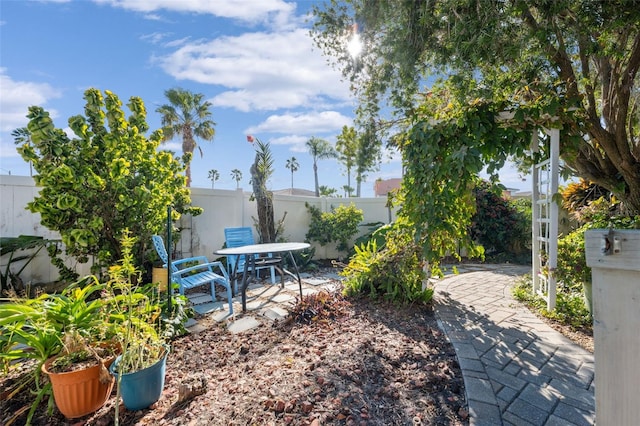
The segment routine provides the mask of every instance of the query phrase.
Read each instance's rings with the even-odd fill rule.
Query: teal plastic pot
[[[168,355],[168,350],[165,350],[164,356],[156,363],[142,370],[130,373],[122,374],[120,381],[120,394],[126,408],[133,411],[147,408],[158,400],[161,396],[164,385],[166,366],[166,359]],[[112,374],[117,378],[118,377],[117,366],[122,356],[118,356],[109,369]]]

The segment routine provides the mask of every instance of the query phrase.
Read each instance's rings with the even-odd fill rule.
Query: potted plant
[[[138,410],[146,408],[159,399],[163,389],[167,356],[169,352],[168,339],[172,334],[162,328],[162,309],[156,284],[140,285],[141,273],[134,267],[131,252],[135,239],[126,235],[122,238],[123,256],[121,262],[109,269],[110,279],[106,289],[115,296],[110,299],[113,304],[111,316],[115,337],[122,351],[110,367],[110,371],[116,378],[118,398],[122,397],[125,407],[130,410]]]
[[[54,399],[62,414],[69,418],[79,417],[96,410],[105,402],[111,390],[108,382],[106,388],[101,388],[100,394],[104,396],[90,404],[90,408],[67,409],[67,404],[60,399],[68,390],[58,391],[55,379],[41,382],[41,373],[49,374],[54,359],[66,358],[65,362],[77,369],[79,365],[72,361],[81,359],[78,348],[83,346],[85,357],[90,358],[92,348],[99,348],[98,342],[108,340],[105,324],[108,317],[107,308],[108,299],[99,296],[106,287],[93,276],[88,276],[67,286],[61,293],[51,294],[44,293],[35,298],[21,297],[15,296],[0,305],[0,365],[6,369],[19,360],[32,362],[23,364],[32,367],[28,381],[22,382],[20,386],[31,387],[35,396],[31,409],[27,415],[26,423],[29,424],[40,402],[53,394]],[[108,362],[109,356],[99,355],[103,361]],[[98,384],[90,384],[91,389],[98,388]],[[93,365],[99,366],[97,359]],[[97,373],[102,369],[96,368]]]
[[[97,343],[85,338],[77,331],[72,331],[65,334],[63,349],[59,354],[48,359],[41,367],[42,371],[49,377],[56,405],[61,413],[68,419],[82,417],[95,411],[102,407],[109,397],[114,386],[114,378],[108,373],[108,368],[115,358],[117,351],[117,346],[109,342]]]

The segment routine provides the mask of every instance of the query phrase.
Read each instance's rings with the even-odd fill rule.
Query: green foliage
[[[592,320],[591,315],[585,304],[584,297],[581,291],[567,289],[563,289],[557,293],[556,308],[551,312],[547,311],[546,306],[546,302],[542,296],[534,295],[532,288],[532,280],[530,275],[518,281],[512,290],[515,299],[524,303],[534,310],[546,317],[565,325],[569,325],[575,329],[581,329],[592,330]]]
[[[180,334],[190,313],[185,307],[185,298],[178,298],[177,309],[170,313],[161,299],[161,295],[155,283],[142,285],[139,271],[133,263],[132,249],[136,239],[125,230],[122,240],[123,256],[119,263],[108,268],[110,278],[106,285],[106,298],[109,302],[109,319],[113,334],[123,350],[123,358],[120,364],[121,371],[126,372],[135,370],[152,364],[158,359],[157,355],[165,349],[165,344],[172,338]]]
[[[336,242],[338,243],[336,247],[338,251],[347,251],[349,248],[349,241],[358,231],[358,226],[364,217],[363,211],[357,208],[352,204],[346,206],[341,204],[330,212],[321,212],[320,209],[305,202],[307,209],[311,215],[311,219],[308,232],[305,237],[307,241],[316,241],[323,246],[329,243]]]
[[[212,119],[211,102],[203,101],[205,94],[196,94],[181,88],[173,88],[165,91],[165,96],[169,100],[169,104],[162,105],[155,111],[161,114],[161,119],[163,127],[163,142],[171,140],[176,136],[182,136],[182,142],[183,160],[186,165],[186,186],[189,187],[191,182],[191,173],[190,164],[195,148],[199,149],[202,158],[202,149],[197,145],[196,138],[212,141],[215,135],[215,123]]]
[[[582,179],[578,182],[570,182],[565,188],[561,190],[562,200],[562,205],[570,214],[574,218],[584,225],[585,221],[582,216],[582,210],[588,207],[591,202],[603,198],[609,198],[610,192],[598,185]]]
[[[324,185],[320,185],[319,188],[319,196],[328,197],[340,197],[336,194],[338,194],[338,190],[334,188],[329,188],[328,186]]]
[[[400,303],[407,303],[416,302],[427,303],[431,301],[433,294],[433,288],[423,288],[423,282],[427,279],[422,267],[421,247],[415,242],[412,229],[401,222],[396,222],[391,229],[386,231],[384,248],[379,249],[375,238],[355,248],[356,252],[350,259],[349,263],[340,274],[346,277],[344,284],[344,292],[349,295],[366,294],[373,298],[381,298]]]
[[[366,243],[370,240],[375,240],[378,248],[383,248],[385,243],[385,236],[388,231],[394,226],[390,224],[385,224],[382,222],[376,222],[372,223],[361,224],[361,227],[368,227],[367,231],[356,239],[354,243],[354,249],[351,254],[355,254],[355,246],[359,246]]]
[[[357,137],[355,127],[350,127],[346,126],[343,126],[341,134],[337,138],[335,149],[336,149],[338,161],[343,164],[346,170],[347,178],[347,184],[345,187],[345,191],[347,191],[347,197],[350,197],[352,189],[351,184],[351,173],[356,164],[356,159],[359,139]]]
[[[591,284],[591,269],[586,265],[585,242],[585,232],[590,229],[606,229],[611,227],[617,229],[640,229],[640,215],[634,217],[610,215],[608,202],[601,198],[589,203],[582,211],[590,210],[589,217],[591,221],[558,240],[558,248],[557,267],[554,274],[558,281],[563,282],[563,287],[569,291],[579,291],[584,283]]]
[[[585,243],[584,234],[587,229],[589,229],[589,225],[585,225],[558,240],[558,245],[557,266],[554,275],[558,282],[562,283],[563,287],[570,291],[576,291],[582,288],[582,283],[591,283],[591,269],[586,265]]]
[[[190,192],[184,185],[183,166],[168,152],[156,152],[163,134],[158,130],[147,137],[146,109],[141,99],[132,96],[128,105],[131,115],[126,120],[121,101],[111,92],[105,90],[105,98],[96,88],[85,91],[85,116],[78,115],[68,119],[69,127],[75,136],[69,138],[63,129],[55,128],[48,112],[37,106],[29,107],[29,128],[33,143],[21,145],[18,150],[24,160],[32,162],[37,174],[34,179],[41,189],[39,194],[27,207],[31,212],[40,214],[42,224],[52,230],[60,232],[67,254],[82,263],[93,260],[92,272],[99,273],[122,257],[120,242],[124,229],[129,228],[139,239],[133,250],[135,265],[141,265],[152,235],[161,232],[166,222],[166,206],[172,205],[175,211],[173,219],[177,220],[181,213],[200,214],[202,209],[190,207]]]
[[[276,242],[278,237],[275,225],[273,203],[273,193],[267,189],[267,182],[274,172],[273,165],[274,161],[269,143],[263,143],[257,138],[253,138],[256,142],[256,152],[254,162],[250,169],[253,192],[252,196],[256,201],[256,206],[258,215],[257,228],[260,243],[271,243]]]
[[[525,211],[520,212],[512,202],[502,197],[498,191],[485,181],[479,181],[473,191],[476,203],[476,210],[472,218],[469,233],[472,239],[484,247],[485,255],[504,253],[508,253],[516,256],[521,254],[530,247],[531,235],[531,221],[530,216],[525,216]]]
[[[635,154],[640,146],[640,121],[637,117],[639,56],[640,4],[637,0],[585,1],[565,0],[543,1],[488,1],[434,0],[430,1],[356,0],[333,0],[314,6],[315,21],[312,35],[317,45],[339,65],[360,99],[360,120],[376,118],[380,109],[391,104],[397,116],[415,122],[417,100],[434,95],[428,88],[421,94],[424,83],[436,76],[449,75],[451,83],[456,86],[459,99],[486,99],[497,106],[494,112],[509,111],[515,116],[504,124],[514,129],[548,127],[563,128],[560,151],[565,164],[569,170],[608,189],[624,202],[631,214],[640,214],[640,158]],[[355,62],[348,53],[346,40],[354,22],[359,24],[359,36],[366,48]],[[453,151],[467,146],[464,136],[447,139]],[[507,151],[494,150],[489,157],[500,158]],[[449,105],[443,102],[437,112],[447,112]],[[419,155],[408,160],[418,162],[424,157]],[[497,137],[489,140],[500,144],[501,138]],[[440,121],[439,113],[430,117]]]
[[[100,342],[118,342],[121,348],[130,348],[139,350],[133,358],[136,362],[146,359],[140,355],[141,347],[149,348],[151,343],[156,342],[163,344],[184,331],[184,325],[191,313],[184,297],[175,297],[173,313],[166,310],[166,302],[161,301],[156,285],[136,285],[140,280],[139,273],[133,264],[132,249],[136,244],[125,229],[122,240],[123,256],[121,263],[110,268],[111,279],[104,285],[94,276],[87,276],[70,285],[58,294],[43,294],[34,299],[22,298],[0,300],[0,366],[5,372],[19,360],[34,360],[27,380],[19,384],[21,388],[32,387],[35,398],[27,419],[28,424],[41,400],[51,395],[49,383],[40,383],[40,366],[50,357],[61,352],[65,346],[69,346],[68,336],[87,345],[94,345]]]
[[[313,160],[313,169],[314,173],[315,187],[316,197],[320,196],[320,194],[317,169],[318,171],[317,162],[320,159],[324,159],[335,158],[337,154],[332,145],[327,141],[323,139],[315,137],[311,137],[306,143],[306,145]]]
[[[361,197],[361,184],[366,178],[368,172],[377,171],[381,160],[381,154],[382,142],[381,137],[377,132],[378,126],[375,119],[370,119],[365,124],[362,131],[358,135],[355,167],[357,187],[356,190],[356,197]]]
[[[0,237],[0,256],[5,257],[2,262],[5,263],[4,270],[0,271],[0,296],[9,289],[10,283],[14,289],[19,288],[22,283],[20,276],[21,273],[38,254],[44,248],[54,241],[37,236],[21,235],[17,237]],[[22,262],[22,266],[18,269],[13,271],[10,268],[19,262]],[[29,254],[17,254],[24,251],[31,251]]]
[[[475,212],[475,200],[472,193],[478,174],[488,163],[487,170],[491,175],[502,167],[509,154],[523,151],[529,141],[526,133],[503,128],[496,121],[496,105],[480,99],[459,103],[449,94],[453,88],[443,87],[435,99],[425,101],[416,115],[416,120],[404,137],[398,139],[403,155],[404,175],[402,187],[404,202],[399,213],[417,227],[417,239],[423,245],[425,258],[436,268],[439,260],[449,253],[457,253],[459,248],[466,248],[470,257],[483,257],[483,250],[467,235],[468,227]],[[442,102],[448,102],[448,107],[438,113],[437,122],[432,119]]]
[[[315,255],[315,247],[310,247],[310,248],[293,252],[291,252],[294,258],[296,264],[299,271],[313,271],[318,269],[318,265],[314,262],[313,258]],[[287,256],[282,259],[286,268],[292,267],[290,258]]]
[[[88,276],[72,284],[59,294],[43,294],[34,299],[23,299],[5,300],[0,305],[0,364],[4,372],[14,363],[20,360],[35,360],[27,377],[19,386],[32,388],[35,398],[27,417],[28,425],[42,399],[51,397],[51,383],[40,383],[41,367],[48,358],[60,352],[64,344],[63,337],[68,333],[77,333],[90,342],[96,342],[108,338],[105,309],[106,303],[100,296],[105,287],[92,276]]]

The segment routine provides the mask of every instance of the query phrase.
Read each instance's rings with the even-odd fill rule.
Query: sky
[[[85,90],[92,87],[116,93],[125,106],[131,96],[140,97],[145,102],[150,130],[161,128],[160,115],[154,110],[168,102],[163,94],[167,89],[179,87],[202,95],[212,103],[212,118],[216,122],[213,142],[197,140],[203,155],[196,149],[191,165],[192,187],[212,188],[209,170],[218,170],[220,177],[214,184],[217,189],[235,189],[237,184],[230,171],[238,168],[243,176],[239,187],[250,192],[250,170],[256,148],[246,141],[248,134],[270,144],[274,160],[274,173],[269,182],[271,191],[291,188],[291,171],[285,167],[288,158],[296,157],[300,167],[293,175],[293,187],[314,190],[313,163],[304,143],[311,137],[322,138],[334,144],[344,125],[352,126],[356,102],[340,72],[330,66],[309,35],[311,7],[323,0],[50,0],[44,1],[0,0],[0,174],[30,175],[29,165],[17,154],[11,131],[27,124],[26,114],[29,106],[38,105],[50,112],[56,127],[68,130],[67,118],[83,113]],[[379,170],[370,173],[361,188],[361,196],[372,198],[375,179],[401,178],[401,165],[398,153],[385,152]],[[318,160],[319,183],[342,192],[347,179],[344,167],[335,160]],[[511,167],[500,172],[501,183],[510,188],[530,191],[530,183],[522,180]],[[177,138],[161,146],[181,154],[181,139]]]

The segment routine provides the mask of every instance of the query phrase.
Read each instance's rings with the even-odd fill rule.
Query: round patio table
[[[225,256],[236,255],[236,266],[233,271],[237,271],[237,266],[241,255],[247,256],[248,269],[244,271],[241,285],[242,303],[242,311],[246,312],[246,291],[250,281],[253,279],[253,272],[256,266],[261,266],[273,264],[281,273],[282,278],[285,273],[298,280],[300,295],[302,299],[302,286],[298,268],[292,252],[304,250],[310,247],[310,243],[294,242],[285,242],[283,243],[271,243],[255,244],[231,248],[226,248],[215,251],[215,255],[223,255]],[[290,257],[294,271],[292,272],[284,268],[282,257],[259,257],[256,255],[277,254],[286,254],[287,252]],[[237,272],[235,272],[231,280],[235,280]]]

